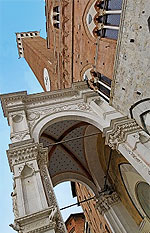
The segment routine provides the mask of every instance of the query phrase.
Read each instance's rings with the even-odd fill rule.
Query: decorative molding
[[[56,227],[57,231],[61,233],[63,232],[65,233],[66,231],[66,229],[60,212],[56,199],[52,184],[48,171],[47,166],[43,164],[40,164],[40,169],[41,175],[43,182],[47,198],[48,202],[48,205],[53,207],[52,210],[52,211],[49,217],[51,222],[51,220],[53,220],[54,215],[55,215]]]
[[[25,91],[21,92],[18,92],[6,94],[0,95],[0,99],[1,101],[4,114],[5,118],[7,116],[8,112],[8,108],[14,107],[15,106],[16,108],[16,103],[17,105],[17,107],[19,104],[20,108],[19,110],[21,110],[21,106],[23,102],[26,98],[27,96],[27,92]],[[17,101],[19,103],[17,104]]]
[[[10,138],[13,143],[16,142],[24,140],[30,139],[30,134],[29,130],[25,130],[23,131],[15,132],[10,134]]]
[[[15,219],[14,224],[14,226],[18,226],[23,230],[19,232],[21,233],[25,232],[28,233],[37,233],[44,232],[50,229],[54,229],[56,228],[56,224],[55,221],[51,221],[50,222],[49,217],[50,212],[51,214],[52,208],[49,208],[44,210],[33,214],[27,215],[23,217]]]
[[[116,192],[113,192],[113,193],[109,195],[110,194],[102,194],[98,199],[97,197],[96,203],[97,201],[96,206],[96,208],[99,210],[100,214],[104,215],[106,211],[107,211],[115,204],[121,201],[120,200],[120,199]]]
[[[48,174],[47,168],[45,165],[44,167],[42,163],[40,166],[40,171],[43,182],[47,197],[49,207],[50,206],[57,206],[57,204],[55,196],[52,185],[50,178]]]
[[[47,225],[33,230],[26,232],[29,233],[43,233],[44,232],[55,228],[55,224],[53,223],[51,223]]]
[[[33,111],[27,111],[27,113],[29,116],[33,114],[37,115],[38,117],[34,119],[28,118],[28,122],[31,132],[34,126],[39,120],[39,119],[43,119],[44,117],[49,116],[56,113],[72,111],[77,111],[77,110],[85,112],[93,112],[91,108],[87,102],[86,104],[83,100],[81,101],[76,101],[72,103],[73,102],[71,102],[67,104],[58,104],[53,105],[54,107],[44,108],[39,108],[39,110]]]
[[[30,121],[36,120],[39,119],[40,115],[38,112],[33,112],[35,111],[31,112],[28,112],[27,115],[27,120]]]
[[[30,95],[26,98],[25,103],[30,104],[30,103],[32,104],[36,102],[41,103],[41,102],[45,102],[47,100],[51,100],[60,98],[61,99],[65,97],[70,97],[76,95],[78,95],[78,92],[75,90],[69,90],[69,91],[64,90],[62,91],[52,92],[48,93],[50,92],[39,93],[35,95],[34,94]]]
[[[42,145],[40,144],[30,143],[32,144],[25,144],[21,146],[19,146],[13,147],[8,150],[7,151],[7,155],[11,171],[13,171],[14,164],[15,165],[16,165],[28,162],[35,159],[36,160],[39,162],[42,161],[42,163],[47,163],[48,149],[46,148],[42,148]],[[21,174],[21,171],[20,172]]]
[[[38,212],[27,215],[26,215],[22,217],[17,218],[15,221],[20,223],[21,225],[34,222],[38,220],[39,221],[40,219],[45,222],[47,220],[42,220],[42,219],[47,217],[48,218],[52,209],[50,206],[49,208],[47,208]]]
[[[22,114],[16,114],[12,117],[12,121],[16,123],[18,123],[22,121],[23,119],[23,118]]]
[[[21,92],[17,92],[5,94],[0,95],[0,98],[2,103],[14,102],[20,100],[24,100],[25,99],[27,95],[27,91],[23,91]]]
[[[105,128],[103,131],[103,135],[106,137],[105,141],[106,145],[109,145],[112,149],[116,149],[117,150],[120,143],[122,143],[126,141],[128,135],[139,131],[141,130],[140,126],[138,125],[134,119],[130,119],[126,117],[120,117],[122,118],[118,118],[111,120],[110,127]]]
[[[91,111],[91,109],[88,104],[87,104],[83,102],[77,102],[73,104],[66,104],[66,105],[64,104],[63,106],[57,105],[59,106],[55,105],[54,107],[45,108],[41,109],[38,110],[40,111],[28,111],[28,114],[31,115],[34,113],[38,115],[39,117],[34,119],[29,120],[31,119],[27,119],[30,121],[31,121],[39,119],[39,118],[44,115],[44,116],[52,114],[59,112],[73,110],[82,110]]]
[[[15,180],[14,179],[13,186],[13,192],[11,192],[12,202],[14,216],[16,218],[20,217],[19,216],[19,214],[17,202],[17,198],[16,185]]]

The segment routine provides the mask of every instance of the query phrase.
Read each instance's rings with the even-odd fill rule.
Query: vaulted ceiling
[[[85,150],[85,140],[83,136],[86,134],[86,129],[90,126],[88,123],[75,120],[67,120],[52,124],[41,134],[40,141],[44,147],[48,147],[49,155],[49,170],[52,180],[59,175],[64,176],[64,174],[70,174],[70,178],[73,179],[81,176],[89,180],[94,183],[88,164],[86,155]],[[88,134],[99,133],[98,128],[93,127],[90,133],[88,129]],[[97,136],[92,136],[88,137],[90,142],[91,137],[98,137]],[[57,143],[61,141],[64,143]]]

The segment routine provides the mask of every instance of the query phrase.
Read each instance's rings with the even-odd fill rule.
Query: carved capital
[[[109,195],[107,194],[103,194],[97,199],[96,208],[99,210],[100,214],[104,215],[105,212],[109,210],[112,206],[120,201],[120,199],[116,192],[113,192],[113,193]]]
[[[106,14],[106,10],[100,9],[99,11],[99,15],[102,16]]]
[[[104,24],[103,23],[99,23],[98,25],[98,29],[101,30],[104,28]]]
[[[118,119],[111,120],[110,127],[105,128],[103,132],[103,134],[106,138],[105,141],[106,145],[109,145],[112,149],[116,149],[117,150],[120,143],[122,143],[126,141],[128,135],[136,132],[140,130],[141,130],[140,126],[138,125],[134,119],[129,119],[126,117],[122,117],[120,118],[116,118]]]
[[[21,164],[26,163],[32,160],[37,160],[38,164],[47,164],[48,158],[48,149],[46,148],[42,148],[42,146],[41,144],[31,143],[29,144],[25,144],[21,146],[12,147],[11,146],[9,150],[7,150],[7,155],[11,171],[13,171],[14,166],[17,165]]]

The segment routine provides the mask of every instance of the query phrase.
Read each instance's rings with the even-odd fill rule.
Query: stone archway
[[[100,130],[88,123],[84,121],[80,121],[76,119],[78,117],[71,117],[72,120],[69,120],[71,116],[65,114],[65,119],[68,119],[62,121],[62,118],[55,118],[55,123],[51,122],[47,122],[47,129],[44,125],[42,129],[41,129],[39,137],[39,142],[43,143],[43,146],[48,148],[49,165],[48,165],[51,178],[54,185],[59,182],[69,180],[75,180],[78,182],[82,182],[90,187],[97,196],[99,190],[103,189],[104,181],[104,174],[98,157],[97,146],[97,142],[98,134],[102,134]],[[88,148],[91,144],[90,149]]]
[[[14,228],[26,233],[40,231],[52,233],[57,232],[61,233],[66,231],[53,190],[52,180],[49,174],[48,165],[48,149],[43,147],[39,142],[39,137],[49,126],[68,120],[72,120],[85,122],[88,126],[92,125],[104,133],[106,138],[105,142],[113,149],[120,151],[123,155],[140,173],[143,177],[149,181],[149,175],[146,173],[149,169],[148,157],[143,156],[143,151],[149,152],[149,138],[142,131],[133,119],[129,119],[123,116],[116,110],[110,106],[98,96],[84,86],[86,85],[80,83],[80,85],[74,85],[72,89],[48,93],[42,93],[34,95],[29,95],[25,92],[8,94],[1,96],[4,113],[7,117],[11,128],[11,133],[10,135],[12,143],[7,153],[10,167],[14,175],[14,209],[17,214],[15,217]],[[118,198],[115,193],[111,198],[110,195],[106,196],[100,200],[100,208],[103,201],[106,205],[107,214],[106,218],[114,230],[119,228],[118,233],[127,232],[130,227],[125,224],[124,219],[130,220],[130,215],[124,210],[121,218],[114,223],[114,219],[118,219],[118,213],[122,207],[122,203],[118,203]],[[33,212],[34,208],[29,208],[30,212],[26,213],[27,205],[29,202],[30,194],[26,189],[28,185],[33,186],[39,194],[34,196],[32,192],[31,197],[35,197],[37,204],[37,212]],[[89,173],[96,188],[100,186],[99,180],[95,172],[89,155],[88,154]],[[84,179],[80,177],[68,177],[66,172],[64,179],[80,179],[92,188],[91,184],[87,182],[87,177],[82,169],[81,175],[84,175]],[[138,232],[137,227],[133,221],[130,221],[132,232]],[[26,166],[32,169],[26,169],[26,174],[23,179],[21,172]],[[114,207],[114,201],[118,204]],[[147,139],[143,142],[143,137]],[[31,187],[29,190],[34,191]],[[23,202],[27,202],[26,206]],[[120,135],[120,128],[122,132]],[[141,156],[139,158],[139,151]],[[144,150],[141,152],[142,147]],[[56,178],[57,176],[52,176]]]

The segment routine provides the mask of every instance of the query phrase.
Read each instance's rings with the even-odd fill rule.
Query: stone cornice
[[[80,99],[84,94],[84,99],[86,99],[89,97],[86,98],[86,92],[87,94],[88,95],[92,95],[93,91],[89,90],[85,82],[81,82],[77,83],[72,84],[72,88],[50,92],[45,92],[34,94],[27,95],[27,92],[25,91],[6,94],[1,95],[0,97],[4,114],[5,118],[8,114],[8,112],[17,111],[19,111],[25,108],[24,106],[37,103],[40,104],[48,101],[52,102],[55,100],[59,99],[59,103],[60,101],[61,103],[62,99],[67,98],[65,99],[72,97],[76,99]]]
[[[61,98],[75,96],[73,95],[78,95],[78,92],[76,90],[72,90],[68,89],[68,90],[48,92],[40,93],[36,94],[28,95],[26,100],[25,101],[26,105],[27,104],[43,101],[55,99]]]
[[[43,92],[41,93],[28,95],[24,102],[27,104],[43,101],[49,100],[58,99],[64,98],[71,97],[75,96],[80,98],[80,92],[85,91],[89,92],[89,90],[86,85],[85,82],[82,82],[78,83],[74,83],[71,88],[60,90],[55,91],[51,92]]]
[[[51,211],[52,211],[52,207],[50,207],[46,209],[32,214],[24,216],[24,217],[17,218],[15,219],[16,221],[22,223],[20,224],[25,224],[36,220],[39,219],[43,218],[50,215]]]
[[[4,114],[5,118],[7,116],[8,106],[11,107],[12,107],[14,102],[19,102],[19,105],[20,105],[22,104],[24,100],[25,100],[27,96],[27,92],[25,91],[21,92],[17,92],[5,94],[0,95],[0,98],[2,107]],[[21,106],[19,106],[19,110],[20,110],[20,108]]]
[[[29,233],[40,233],[53,229],[55,229],[56,225],[55,221],[51,221],[49,220],[49,216],[52,210],[52,208],[48,208],[44,210],[39,212],[24,216],[24,217],[19,218],[15,219],[15,223],[17,223],[20,227],[21,225],[21,230],[22,228],[24,232]]]

